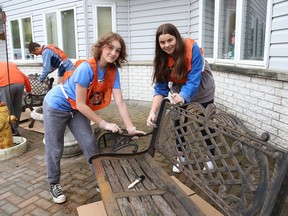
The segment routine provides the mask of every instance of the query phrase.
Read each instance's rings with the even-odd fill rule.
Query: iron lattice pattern
[[[29,74],[28,77],[30,81],[32,88],[32,92],[30,92],[34,95],[46,95],[49,90],[51,89],[50,85],[50,81],[49,78],[47,78],[42,82],[39,81],[39,79],[40,75],[36,74]]]
[[[161,123],[157,137],[156,148],[161,150],[175,164],[179,163],[179,169],[217,204],[229,215],[270,215],[280,188],[279,182],[282,182],[287,168],[287,155],[286,151],[267,143],[270,134],[264,133],[261,138],[256,136],[243,125],[241,121],[234,116],[217,110],[214,105],[209,105],[206,110],[200,105],[196,103],[192,103],[184,107],[176,106],[166,103],[161,119]],[[207,164],[210,160],[213,165],[214,169],[209,169]],[[178,162],[176,158],[184,155]]]
[[[29,74],[28,77],[29,78],[32,89],[31,94],[25,94],[24,97],[24,108],[28,107],[30,108],[31,107],[42,106],[43,101],[44,97],[47,93],[52,87],[54,80],[54,78],[45,77],[47,78],[42,82],[41,83],[39,79],[40,75],[36,73],[37,74]]]

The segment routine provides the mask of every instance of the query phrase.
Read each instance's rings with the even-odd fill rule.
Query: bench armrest
[[[110,131],[104,130],[104,131],[100,133],[97,139],[97,143],[99,152],[99,154],[93,156],[89,159],[89,163],[92,163],[92,160],[99,157],[104,156],[108,156],[127,155],[131,155],[144,152],[148,150],[146,149],[143,151],[138,152],[138,148],[137,139],[136,137],[140,138],[141,137],[145,137],[149,136],[153,134],[154,130],[148,132],[144,135],[145,134],[132,135],[128,134],[126,130],[121,130],[125,132],[123,133],[114,133]],[[104,148],[107,148],[107,139],[112,142],[112,145],[110,150],[109,148],[109,152],[104,153],[101,145],[104,144]],[[133,147],[133,148],[132,152],[117,152],[127,147]]]

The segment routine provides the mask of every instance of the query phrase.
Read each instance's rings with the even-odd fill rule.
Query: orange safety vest
[[[188,72],[192,69],[191,60],[192,62],[192,51],[193,47],[196,42],[192,39],[190,38],[186,38],[185,41],[185,60],[187,68],[186,76],[185,77],[181,79],[177,79],[177,76],[173,70],[171,72],[168,76],[168,82],[181,83],[186,83],[187,81],[187,76]],[[169,68],[173,68],[174,66],[174,60],[172,57],[168,57],[168,66]],[[202,48],[200,48],[200,50],[203,60],[203,66],[205,62],[204,59],[204,53]],[[202,73],[204,68],[202,66]]]
[[[53,51],[61,58],[62,62],[63,62],[68,59],[68,57],[64,51],[63,51],[59,48],[58,47],[51,44],[49,44],[45,46],[43,50],[43,51],[47,48],[51,49]]]
[[[116,75],[116,66],[109,64],[106,68],[106,72],[104,78],[105,79],[101,82],[98,81],[97,64],[95,58],[90,58],[90,59],[86,61],[89,63],[94,73],[94,77],[88,89],[86,100],[86,104],[94,111],[101,109],[109,105],[111,101],[111,97],[114,83]],[[76,101],[68,97],[66,93],[64,92],[63,92],[66,98],[69,102],[71,106],[73,109],[77,109],[76,106]],[[72,70],[64,73],[63,79],[63,83],[64,83],[66,79],[72,75],[74,70]],[[86,60],[78,60],[76,63],[76,67],[81,64],[81,63]],[[64,86],[61,87],[62,91],[65,91],[63,87]]]

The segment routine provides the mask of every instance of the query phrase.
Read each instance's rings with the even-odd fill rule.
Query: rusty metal
[[[228,113],[217,110],[215,105],[209,105],[206,110],[199,103],[191,103],[185,108],[167,102],[163,110],[155,143],[155,147],[175,164],[179,163],[179,169],[228,215],[279,215],[288,192],[286,187],[287,177],[288,155],[286,149],[283,149],[269,143],[269,134],[265,132],[260,136],[258,136],[247,128],[240,119]],[[210,160],[214,166],[213,170],[204,165]],[[184,156],[185,160],[176,161],[176,157]],[[181,123],[175,126],[175,121],[179,121]],[[202,131],[206,132],[204,137]]]
[[[108,146],[108,142],[109,140],[111,144],[109,145],[111,149],[110,148],[110,152],[117,152],[128,147],[132,147],[132,152],[135,153],[139,150],[138,149],[139,146],[137,142],[137,139],[134,139],[132,138],[136,136],[134,135],[129,135],[127,131],[122,129],[123,133],[114,133],[110,131],[105,131],[107,130],[103,131],[102,131],[98,136],[96,132],[98,148],[101,153],[103,148],[102,149],[101,145],[105,145],[102,147],[107,148]],[[153,133],[153,130],[145,135],[139,134],[141,135],[137,135],[138,137],[147,136]]]
[[[237,216],[248,215],[246,216],[259,215],[263,216],[274,215],[280,215],[284,203],[288,192],[288,154],[286,149],[275,146],[269,142],[269,135],[266,131],[260,136],[250,130],[244,125],[242,121],[235,116],[217,109],[215,105],[211,104],[206,109],[197,103],[191,103],[184,106],[174,105],[170,104],[168,100],[164,100],[161,106],[156,123],[157,127],[153,131],[150,145],[146,150],[134,153],[101,153],[90,158],[90,163],[95,159],[97,160],[105,156],[124,159],[132,155],[136,157],[148,152],[153,157],[156,149],[167,158],[173,164],[178,164],[181,171],[188,178],[217,205],[226,215]],[[211,162],[213,166],[212,170],[207,166],[207,162]],[[127,139],[124,145],[128,146],[131,139]],[[184,160],[176,160],[183,155]],[[116,139],[122,136],[114,134]],[[145,172],[150,170],[143,169]]]

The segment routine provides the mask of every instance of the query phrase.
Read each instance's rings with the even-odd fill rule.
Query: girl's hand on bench
[[[102,120],[99,125],[99,127],[104,129],[107,130],[112,131],[113,133],[117,132],[122,133],[122,132],[118,125],[114,123],[109,123],[104,120]]]
[[[136,136],[131,139],[134,139],[138,138],[137,135],[142,135],[146,135],[146,132],[142,131],[136,129],[136,127],[131,127],[133,128],[128,128],[126,129],[129,135],[136,135]]]

